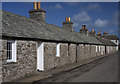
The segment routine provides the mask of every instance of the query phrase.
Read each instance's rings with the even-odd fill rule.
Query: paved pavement
[[[108,56],[104,58],[98,59],[86,65],[81,66],[67,71],[61,72],[50,77],[46,79],[40,80],[35,82],[36,84],[40,82],[117,82],[118,80],[118,53],[115,53],[115,54]]]

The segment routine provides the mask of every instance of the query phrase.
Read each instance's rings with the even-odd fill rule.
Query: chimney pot
[[[94,33],[94,29],[92,29],[93,34]]]
[[[99,35],[102,33],[99,31],[98,34]]]
[[[70,17],[68,17],[68,21],[70,22]]]
[[[109,34],[106,32],[104,32],[103,35],[107,36]]]
[[[41,4],[42,3],[38,2],[38,9],[41,9]]]
[[[67,22],[68,21],[68,17],[65,17],[65,21]]]
[[[86,29],[86,25],[82,25],[82,29]]]
[[[34,2],[34,8],[36,11],[37,7],[37,2]]]

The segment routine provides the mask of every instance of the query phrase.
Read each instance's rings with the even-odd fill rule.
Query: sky
[[[47,23],[56,25],[62,27],[62,22],[65,21],[65,17],[71,17],[71,20],[74,24],[74,31],[80,32],[79,31],[80,28],[81,30],[82,24],[86,24],[87,26],[87,28],[90,32],[93,28],[96,32],[101,31],[101,33],[106,32],[108,32],[110,34],[114,34],[118,35],[118,3],[116,2],[41,2],[41,8],[46,10],[46,21]],[[6,11],[14,13],[19,15],[24,16],[29,18],[29,10],[33,9],[33,3],[31,2],[3,2],[2,5],[2,9]]]

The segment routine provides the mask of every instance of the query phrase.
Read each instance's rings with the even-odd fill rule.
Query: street
[[[37,81],[36,82],[36,83],[43,82],[117,82],[118,80],[118,53],[116,53],[114,54],[109,56],[96,60],[91,63],[84,65],[68,71],[63,72],[53,75],[53,76],[46,79],[41,80]]]

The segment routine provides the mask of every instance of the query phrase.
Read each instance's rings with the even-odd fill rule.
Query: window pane
[[[8,59],[12,59],[12,42],[8,41],[7,44],[7,57]]]

